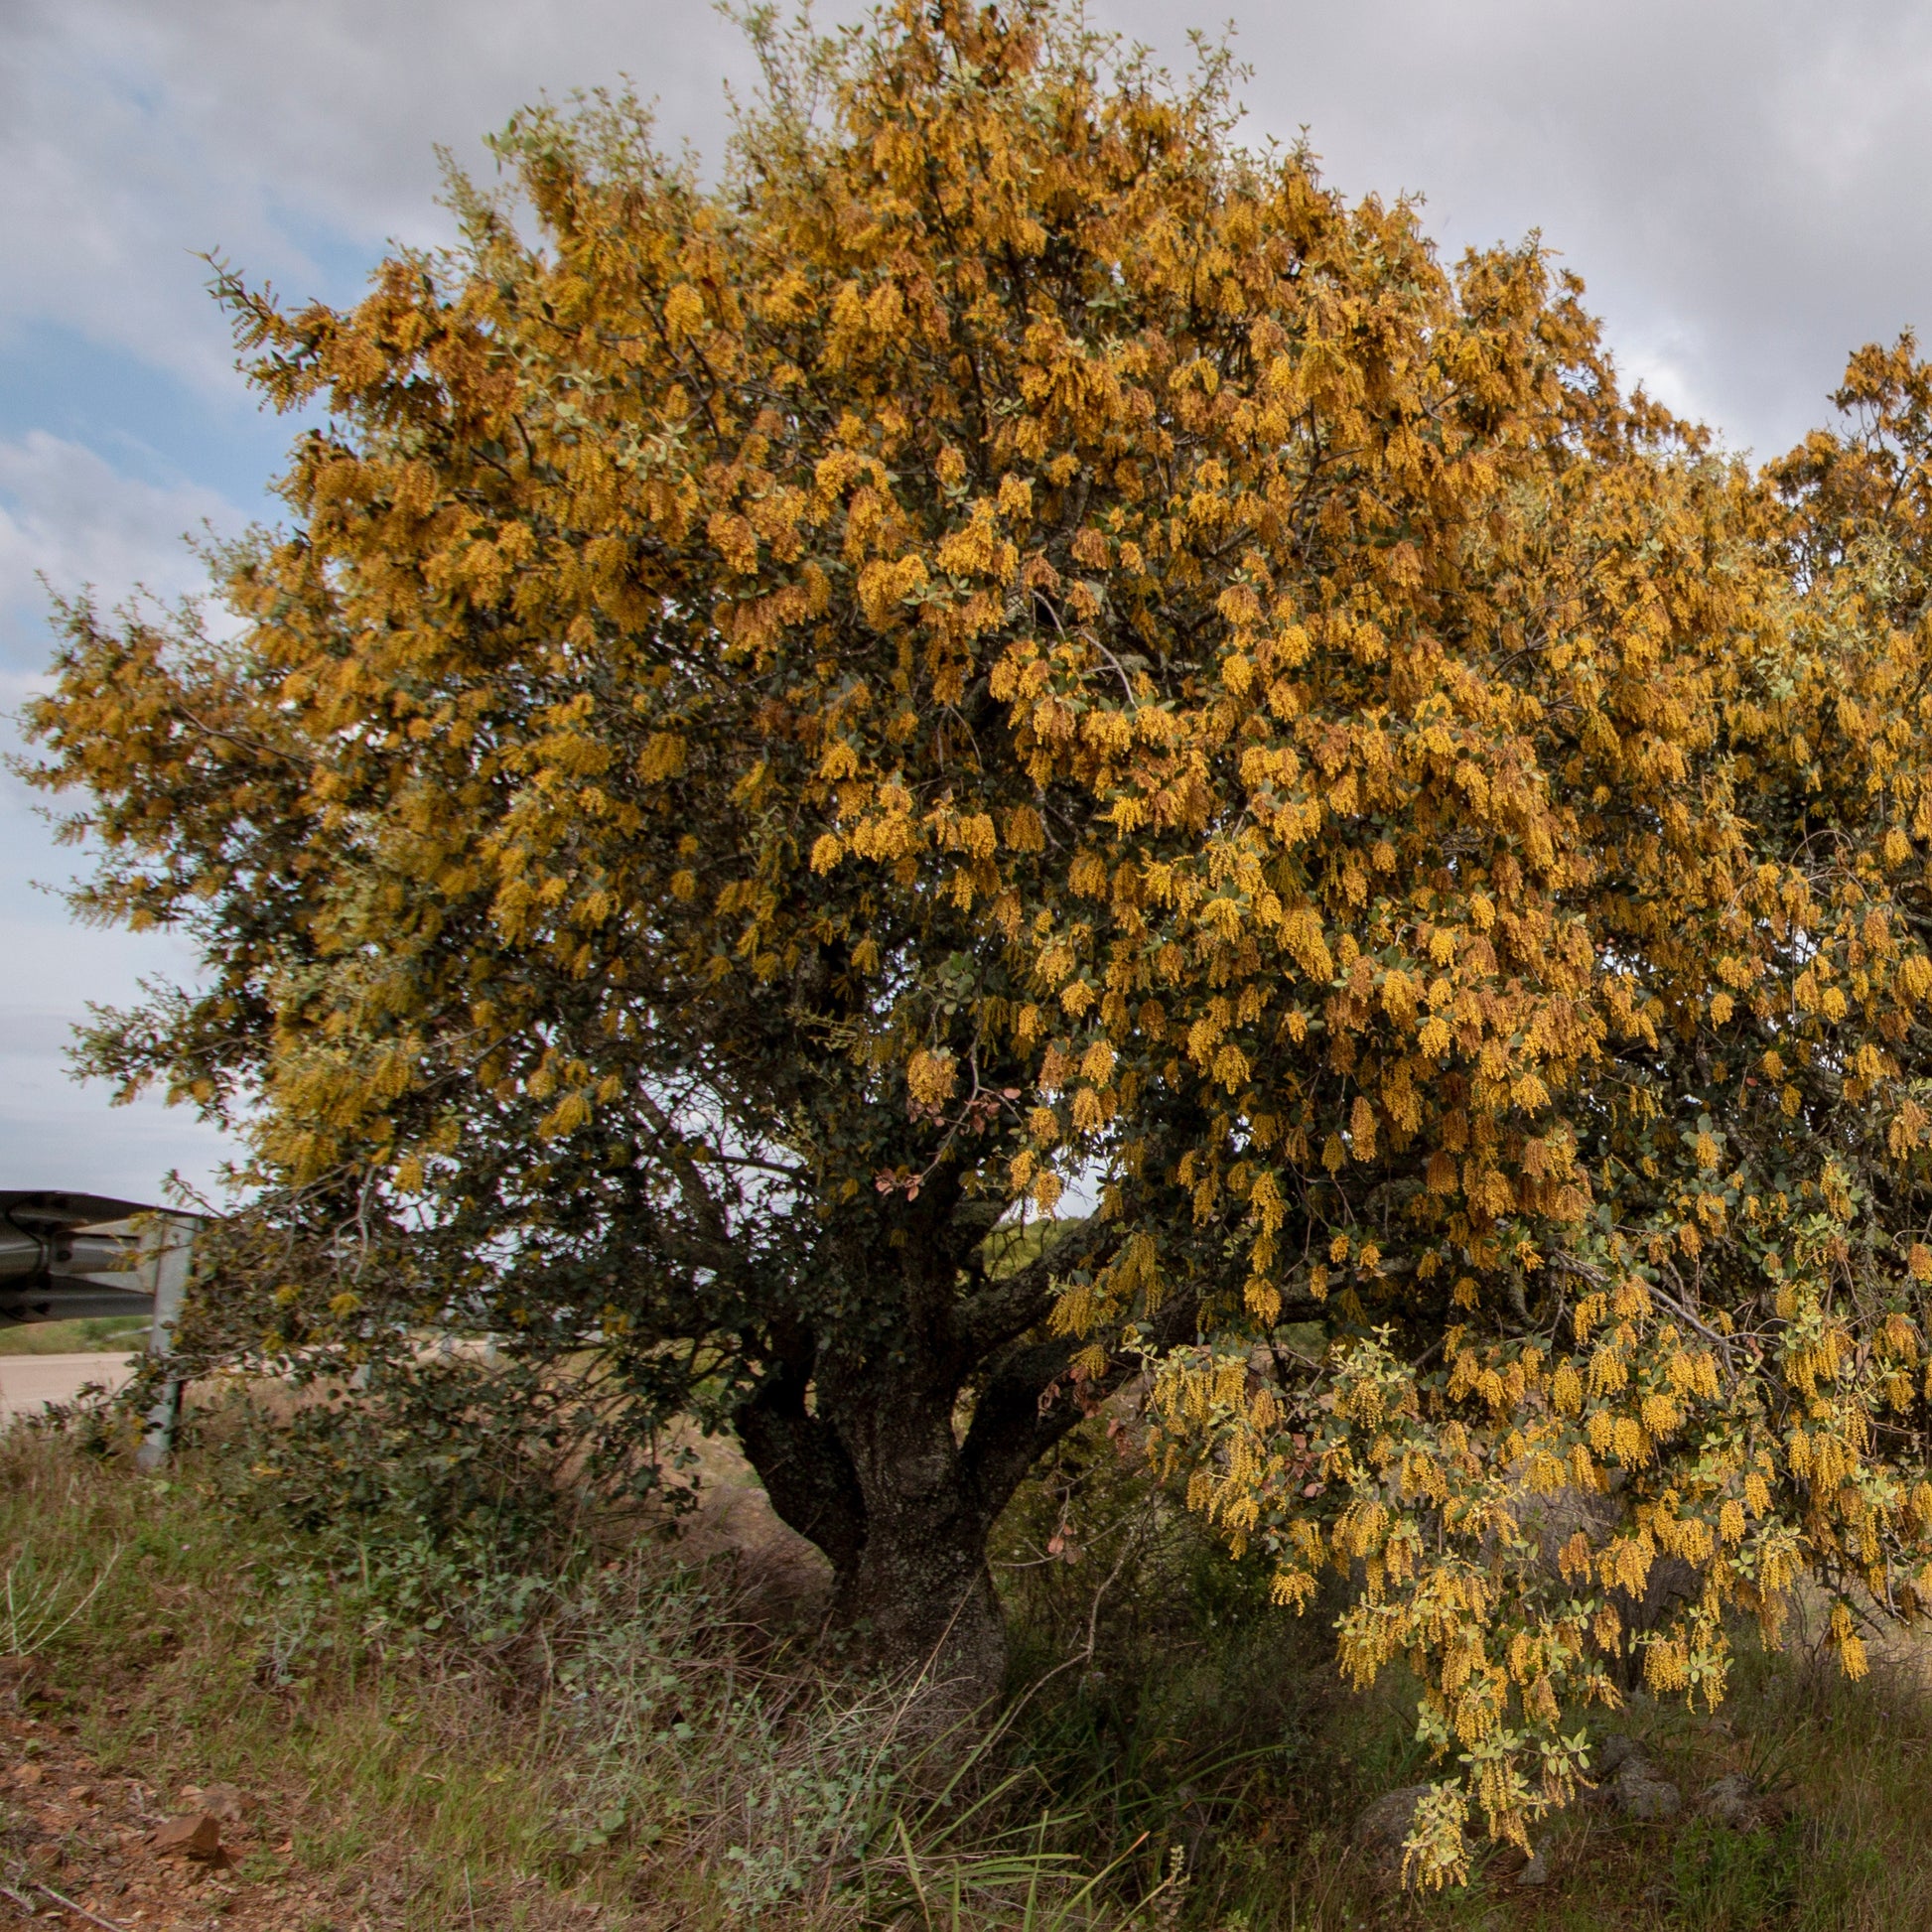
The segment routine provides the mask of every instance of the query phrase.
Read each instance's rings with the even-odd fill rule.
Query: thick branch
[[[1086,1342],[1072,1337],[1057,1337],[1011,1350],[980,1394],[961,1453],[961,1477],[983,1522],[990,1525],[1035,1461],[1083,1418],[1083,1408],[1068,1396],[1042,1399]],[[1087,1384],[1090,1393],[1104,1395],[1125,1380],[1132,1364],[1122,1357],[1101,1385]]]
[[[1054,1337],[1016,1345],[996,1364],[975,1406],[973,1420],[961,1451],[962,1476],[989,1526],[1035,1461],[1091,1411],[1092,1405],[1119,1390],[1141,1366],[1138,1357],[1114,1352],[1103,1375],[1083,1383],[1084,1404],[1061,1394],[1047,1401],[1047,1394],[1089,1342],[1083,1337]],[[1156,1348],[1172,1345],[1193,1330],[1197,1304],[1191,1296],[1164,1303],[1152,1341]]]
[[[824,1552],[840,1575],[855,1569],[866,1540],[866,1509],[856,1472],[834,1430],[807,1409],[806,1398],[815,1350],[807,1334],[785,1336],[779,1368],[737,1413],[736,1428],[744,1449],[781,1519]]]
[[[954,1315],[954,1331],[969,1360],[976,1362],[1039,1323],[1052,1304],[1052,1278],[1089,1263],[1095,1255],[1119,1237],[1119,1225],[1095,1220],[1065,1235],[1029,1264],[961,1299]]]

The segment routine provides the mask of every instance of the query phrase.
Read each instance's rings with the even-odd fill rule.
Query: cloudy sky
[[[198,580],[183,534],[260,518],[290,428],[260,415],[233,370],[225,328],[203,292],[212,252],[291,296],[350,300],[387,239],[439,239],[436,147],[481,167],[478,137],[534,95],[633,78],[669,137],[718,153],[726,82],[750,77],[738,34],[699,0],[0,0],[0,707],[18,703],[51,651],[42,587],[180,595]],[[1774,455],[1819,418],[1850,346],[1932,322],[1932,7],[1894,0],[1093,0],[1093,17],[1185,62],[1188,30],[1235,22],[1253,129],[1290,139],[1305,128],[1331,181],[1350,195],[1419,193],[1445,251],[1537,231],[1586,279],[1626,371],[1741,449]],[[66,1185],[151,1198],[168,1169],[205,1180],[223,1155],[212,1134],[155,1105],[116,1111],[64,1075],[61,1043],[88,1002],[124,999],[141,976],[183,969],[168,941],[74,929],[36,885],[71,871],[10,779],[0,791],[0,1185]]]

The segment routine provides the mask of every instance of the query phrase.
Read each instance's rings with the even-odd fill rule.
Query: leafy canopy
[[[258,383],[279,406],[327,405],[283,483],[290,521],[224,559],[235,638],[72,608],[56,690],[30,708],[48,786],[83,788],[103,856],[80,909],[194,932],[208,979],[96,1029],[91,1065],[249,1122],[272,1225],[308,1231],[310,1270],[273,1289],[267,1261],[212,1289],[273,1349],[468,1308],[535,1349],[594,1346],[642,1386],[702,1373],[746,1403],[802,1357],[820,1392],[909,1385],[934,1334],[987,1416],[1112,1385],[1137,1347],[1157,1350],[1154,1450],[1298,1606],[1327,1566],[1352,1579],[1339,1649],[1358,1682],[1406,1659],[1449,1773],[1418,1825],[1415,1871],[1435,1883],[1464,1870],[1467,1808],[1517,1842],[1585,1768],[1579,1706],[1618,1704],[1634,1657],[1653,1688],[1718,1700],[1733,1610],[1776,1633],[1803,1572],[1825,1583],[1841,1661],[1863,1667],[1852,1608],[1914,1615],[1932,1596],[1923,1457],[1932,818],[1927,380],[1909,342],[1854,360],[1849,422],[1758,477],[1617,382],[1592,322],[1533,245],[1441,266],[1408,206],[1344,205],[1305,155],[1238,147],[1218,62],[1180,90],[1044,0],[978,15],[946,0],[823,43],[761,36],[768,82],[716,192],[661,157],[628,102],[520,115],[496,146],[529,212],[462,187],[463,250],[390,260],[355,310],[291,310],[224,280]],[[1050,1214],[1079,1175],[1100,1205],[1081,1233],[1003,1288],[982,1237],[1016,1201]],[[417,1230],[392,1275],[352,1265],[371,1227]],[[1539,1532],[1536,1498],[1587,1500],[1558,1550]],[[1687,1580],[1659,1615],[1639,1612],[1667,1561]],[[1016,1469],[1044,1437],[1002,1437]]]

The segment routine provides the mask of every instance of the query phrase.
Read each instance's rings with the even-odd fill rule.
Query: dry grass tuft
[[[685,1543],[604,1541],[525,1574],[470,1568],[456,1587],[423,1550],[302,1535],[234,1513],[218,1447],[192,1452],[163,1480],[61,1439],[18,1430],[0,1440],[0,1574],[13,1580],[13,1610],[0,1601],[0,1883],[46,1904],[48,1885],[111,1923],[288,1932],[761,1926],[801,1932],[1165,1927],[1260,1932],[1386,1925],[1586,1928],[1879,1928],[1932,1925],[1932,1872],[1919,1854],[1932,1830],[1932,1707],[1909,1649],[1851,1687],[1806,1651],[1747,1659],[1716,1719],[1640,1702],[1622,1721],[1689,1799],[1725,1772],[1744,1773],[1771,1796],[1762,1830],[1734,1833],[1693,1816],[1659,1827],[1583,1809],[1546,1833],[1551,1883],[1528,1890],[1501,1855],[1463,1891],[1422,1905],[1376,1898],[1345,1850],[1353,1814],[1376,1793],[1427,1775],[1399,1686],[1359,1701],[1333,1690],[1317,1628],[1269,1610],[1262,1585],[1210,1547],[1098,1435],[1069,1444],[1009,1514],[1000,1541],[1022,1690],[999,1727],[935,1740],[913,1722],[909,1690],[850,1673],[818,1638],[813,1563],[786,1541],[714,1448],[712,1504]],[[218,1781],[251,1795],[227,1871],[159,1863],[141,1834]]]

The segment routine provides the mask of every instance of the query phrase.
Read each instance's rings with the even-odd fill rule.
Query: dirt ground
[[[96,1760],[79,1745],[75,1723],[45,1715],[30,1670],[0,1676],[0,1928],[27,1925],[128,1932],[386,1932],[424,1925],[423,1902],[433,1874],[404,1841],[384,1846],[349,1868],[323,1875],[304,1868],[293,1839],[304,1818],[313,1827],[327,1810],[326,1793],[210,1785],[159,1789],[120,1764]],[[539,1878],[480,1878],[451,1924],[465,1932],[515,1925],[529,1932],[595,1932],[631,1919],[594,1902],[563,1897]],[[171,1851],[170,1837],[192,1842]]]
[[[49,1404],[69,1403],[89,1382],[116,1388],[131,1375],[137,1356],[125,1353],[84,1352],[65,1354],[0,1356],[0,1423],[37,1412]]]
[[[305,1932],[331,1921],[330,1901],[302,1884],[283,1826],[286,1806],[279,1798],[190,1787],[167,1793],[95,1763],[78,1747],[68,1726],[24,1714],[14,1693],[0,1717],[0,1777],[12,1822],[0,1837],[0,1923],[88,1925],[170,1932],[228,1926],[242,1932]],[[214,1829],[202,1828],[208,1856],[168,1855],[156,1840],[171,1819],[214,1816]],[[32,1689],[17,1682],[10,1693]]]
[[[346,1876],[320,1878],[303,1867],[293,1840],[304,1822],[315,1823],[316,1793],[190,1785],[161,1790],[120,1764],[95,1761],[78,1743],[78,1726],[38,1696],[34,1662],[0,1660],[0,1927],[29,1924],[129,1932],[377,1932],[422,1921],[409,1909],[424,1880],[406,1846]],[[760,1485],[732,1444],[692,1433],[680,1445],[701,1477],[699,1507],[682,1521],[679,1542],[693,1560],[732,1553],[752,1609],[808,1624],[825,1612],[830,1571],[820,1554],[777,1519]],[[512,1923],[561,1932],[610,1922],[599,1905],[572,1903],[532,1879],[528,1897],[510,1897],[500,1882],[485,1890],[482,1880],[457,1926],[463,1931]],[[204,1817],[211,1819],[194,1851],[166,1850],[167,1828]],[[117,1357],[81,1357],[94,1368]],[[20,1358],[34,1365],[62,1358]]]

